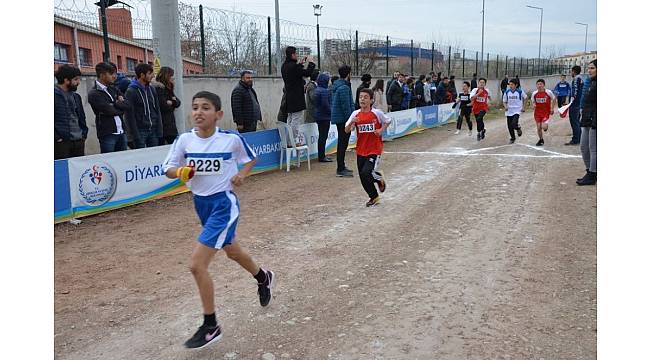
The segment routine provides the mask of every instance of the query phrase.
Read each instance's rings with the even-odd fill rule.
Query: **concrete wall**
[[[186,125],[188,129],[192,127],[190,113],[192,96],[199,91],[206,90],[218,94],[222,100],[222,108],[225,113],[224,118],[220,121],[219,126],[225,129],[235,129],[231,114],[230,95],[240,78],[215,77],[211,76],[185,76],[184,81],[184,97],[181,101],[186,110]],[[283,81],[278,77],[259,77],[254,80],[254,88],[258,95],[262,111],[263,123],[263,128],[274,128],[282,95]],[[89,129],[88,139],[86,143],[86,155],[99,153],[99,143],[96,135],[95,118],[93,111],[87,102],[87,92],[94,85],[95,77],[88,77],[84,76],[77,91],[81,95]],[[493,103],[498,103],[500,95],[499,86],[501,81],[491,80],[487,85],[493,97]],[[532,78],[520,78],[522,86],[529,94],[535,89],[537,77]],[[548,88],[553,88],[559,80],[559,75],[544,77]],[[353,92],[360,83],[360,78],[352,78],[352,84]],[[463,79],[457,78],[455,82],[459,91],[461,88]],[[373,84],[376,79],[384,79],[385,84],[388,79],[383,77],[373,78]]]

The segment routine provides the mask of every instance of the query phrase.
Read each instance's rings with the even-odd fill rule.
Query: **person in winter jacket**
[[[361,84],[357,87],[356,91],[355,102],[355,110],[360,108],[359,107],[359,99],[358,101],[359,95],[361,90],[365,88],[370,88],[372,78],[370,74],[363,74],[361,78]]]
[[[403,110],[402,106],[402,102],[404,95],[403,87],[404,83],[404,75],[400,73],[395,81],[392,81],[390,86],[387,92],[386,97],[389,112],[390,111],[398,111]]]
[[[306,104],[305,119],[305,123],[311,123],[315,122],[315,90],[317,86],[316,81],[319,75],[320,69],[315,69],[310,76],[310,81],[305,87],[305,100]]]
[[[447,90],[449,82],[449,78],[445,76],[442,79],[439,83],[436,89],[436,92],[434,98],[434,104],[438,105],[439,104],[444,104],[447,100]]]
[[[447,99],[447,103],[455,102],[458,94],[455,84],[455,76],[451,75],[449,79],[449,82],[447,88],[447,95],[448,93]]]
[[[571,93],[571,85],[566,80],[566,75],[562,74],[559,81],[556,85],[553,90],[557,98],[558,103],[558,107],[564,106],[567,102],[567,99]]]
[[[80,95],[75,92],[80,82],[81,73],[79,68],[68,65],[62,65],[55,74],[58,83],[54,87],[54,153],[55,159],[61,159],[79,156],[84,156],[85,142],[88,131]]]
[[[581,67],[577,65],[572,67],[571,72],[572,77],[571,90],[568,101],[570,101],[571,105],[569,109],[569,117],[572,130],[572,137],[570,141],[564,144],[567,145],[576,145],[580,144],[581,135],[580,118],[580,108],[581,110],[580,101],[583,94],[584,84],[583,80],[579,75],[581,71]]]
[[[585,165],[587,169],[584,177],[575,181],[579,185],[596,185],[597,175],[597,108],[597,60],[595,59],[589,63],[587,68],[590,79],[589,88],[585,96],[584,107],[582,111],[581,124],[581,144],[580,142],[582,157]]]
[[[345,166],[345,153],[348,146],[350,134],[345,132],[345,123],[354,110],[354,100],[353,102],[350,80],[351,67],[347,65],[343,65],[338,70],[340,77],[332,86],[331,124],[336,125],[338,134],[337,155],[337,166],[336,175],[339,177],[352,177],[352,171]]]
[[[130,105],[120,90],[113,85],[116,74],[116,69],[110,64],[102,62],[95,66],[97,77],[95,84],[89,91],[87,100],[94,112],[97,135],[99,141],[101,153],[107,153],[127,150],[127,134],[128,129],[124,119],[124,112],[129,109]]]
[[[415,83],[414,90],[414,96],[416,104],[414,104],[418,107],[425,106],[426,104],[426,100],[424,92],[424,85],[425,75],[420,75],[418,79]]]
[[[425,104],[428,105],[432,105],[433,103],[432,99],[431,84],[432,86],[431,81],[432,81],[430,76],[425,77],[424,87],[423,85]]]
[[[162,126],[162,119],[160,111],[160,107],[157,94],[153,86],[150,85],[153,78],[153,67],[148,64],[140,63],[135,67],[136,78],[133,79],[126,92],[125,96],[130,106],[125,113],[125,119],[130,131],[127,131],[127,136],[133,144],[135,148],[153,147],[159,145],[159,138],[163,137]]]
[[[157,84],[156,88],[162,120],[162,132],[163,136],[159,140],[161,145],[168,144],[172,144],[178,135],[175,116],[174,113],[175,109],[181,106],[181,101],[175,96],[174,91],[175,79],[174,77],[174,69],[165,66],[161,68],[156,77]]]
[[[328,87],[329,87],[330,75],[326,72],[318,75],[316,82],[317,86],[313,93],[314,93],[315,120],[318,126],[319,137],[318,138],[318,162],[333,162],[330,158],[325,155],[325,150],[326,142],[328,137],[331,119],[331,92]]]
[[[471,89],[469,90],[473,90],[473,89],[478,87],[477,73],[473,73],[473,75],[470,83],[471,85]]]
[[[237,127],[238,132],[242,133],[249,132],[253,132],[257,130],[257,123],[262,120],[261,109],[255,90],[253,88],[253,73],[247,70],[241,71],[240,81],[233,90],[231,94],[231,108],[233,116],[233,120]]]
[[[299,126],[304,123],[304,114],[303,112],[306,108],[304,92],[304,77],[309,77],[315,68],[314,62],[309,62],[306,70],[303,65],[307,60],[306,56],[298,62],[296,48],[292,46],[288,46],[285,51],[286,59],[281,68],[281,72],[284,83],[284,87],[286,91],[286,102],[287,124],[291,127],[295,139],[299,139]]]

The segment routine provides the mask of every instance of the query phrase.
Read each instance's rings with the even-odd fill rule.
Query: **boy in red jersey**
[[[485,128],[483,119],[489,108],[489,100],[491,100],[489,89],[485,87],[487,81],[485,78],[481,77],[478,82],[478,87],[473,89],[470,94],[470,98],[472,101],[472,111],[475,117],[476,122],[477,126],[477,142],[485,138]]]
[[[366,204],[367,207],[373,206],[379,203],[379,195],[374,183],[378,183],[379,191],[383,193],[386,187],[386,184],[382,174],[377,171],[383,149],[382,133],[384,126],[389,124],[391,120],[380,110],[372,108],[373,98],[373,91],[370,89],[361,89],[359,96],[360,109],[353,112],[345,125],[345,132],[350,133],[355,127],[357,135],[356,151],[357,153],[357,163],[360,179],[363,187],[370,199]]]
[[[544,146],[543,132],[548,131],[548,122],[551,116],[554,112],[555,97],[551,90],[545,89],[545,79],[538,79],[536,83],[537,90],[532,93],[531,98],[532,105],[534,109],[534,118],[536,123],[539,140],[536,144],[536,146]]]

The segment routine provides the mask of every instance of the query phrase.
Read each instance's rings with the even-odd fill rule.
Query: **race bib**
[[[477,96],[476,99],[477,102],[483,103],[487,101],[487,99],[488,98],[484,97]]]
[[[203,175],[201,176],[210,175],[220,175],[222,172],[223,162],[223,158],[202,158],[187,157],[187,166],[192,166],[195,171],[195,175]]]
[[[371,124],[363,124],[357,125],[357,131],[360,133],[367,133],[374,132],[375,130],[375,124],[373,123],[369,123]]]

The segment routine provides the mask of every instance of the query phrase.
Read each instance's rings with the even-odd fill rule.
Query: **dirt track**
[[[302,169],[254,176],[238,191],[242,210],[238,239],[260,263],[274,270],[279,278],[273,303],[265,310],[259,306],[254,279],[220,253],[211,267],[217,295],[217,315],[226,335],[216,346],[191,352],[181,347],[202,320],[198,294],[187,265],[194,240],[200,229],[189,193],[84,219],[82,225],[55,225],[55,357],[59,359],[257,359],[270,352],[279,359],[596,359],[596,187],[577,187],[574,180],[585,172],[582,160],[527,147],[537,141],[530,112],[523,116],[524,136],[514,145],[506,145],[508,136],[504,117],[487,122],[487,138],[479,143],[465,133],[452,135],[452,124],[386,143],[382,166],[389,183],[379,207],[365,208],[366,196],[357,178],[334,178],[335,164],[312,164],[312,172]],[[544,150],[577,156],[580,149],[563,145],[570,130],[567,120],[553,120]],[[356,170],[354,152],[347,152],[348,166]]]

